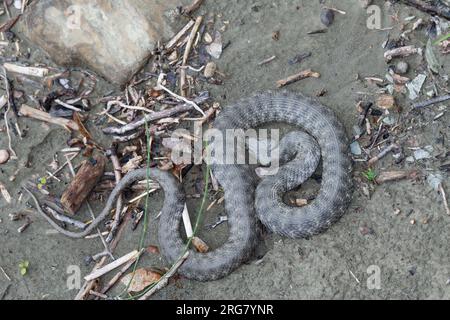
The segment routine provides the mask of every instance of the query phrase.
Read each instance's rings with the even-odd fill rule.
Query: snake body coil
[[[303,130],[316,141],[311,141],[304,137],[299,145],[311,149],[309,154],[302,159],[295,159],[282,167],[278,175],[265,179],[257,187],[254,173],[249,166],[232,164],[216,164],[211,167],[215,176],[225,191],[225,209],[228,216],[229,238],[223,246],[206,254],[192,252],[189,258],[180,269],[180,273],[189,278],[204,281],[218,279],[230,273],[248,259],[256,245],[258,225],[256,216],[272,231],[293,238],[308,237],[324,231],[342,216],[350,203],[352,191],[351,174],[351,162],[348,155],[348,142],[344,128],[331,110],[310,99],[300,95],[285,92],[281,93],[267,92],[237,102],[234,106],[226,108],[218,117],[213,126],[221,132],[225,136],[228,129],[248,129],[275,122],[286,123]],[[182,255],[184,246],[179,230],[181,221],[182,208],[178,208],[170,214],[161,216],[159,235],[161,251],[167,260],[172,263]],[[321,151],[323,165],[322,186],[314,202],[302,208],[288,207],[282,200],[282,194],[299,186],[313,174],[318,164]],[[284,148],[289,150],[289,143],[284,142]]]
[[[352,190],[351,175],[351,164],[348,154],[348,141],[343,127],[331,110],[304,96],[285,92],[281,93],[267,92],[239,101],[234,106],[226,108],[218,117],[214,126],[225,136],[228,129],[248,129],[275,122],[282,122],[304,130],[288,134],[280,143],[282,166],[277,175],[265,179],[258,184],[255,173],[249,166],[232,164],[213,164],[212,169],[215,176],[225,191],[225,209],[228,216],[229,238],[220,248],[205,254],[192,251],[178,272],[188,278],[203,281],[216,280],[229,274],[247,260],[253,252],[257,242],[258,219],[272,231],[291,238],[309,237],[325,230],[343,215],[350,202]],[[128,174],[117,185],[108,199],[104,209],[96,220],[85,230],[79,233],[70,232],[60,227],[42,211],[35,197],[29,192],[36,203],[38,210],[58,231],[67,236],[75,238],[82,238],[94,231],[98,224],[108,216],[121,192],[138,180],[149,178],[158,182],[164,191],[165,199],[159,223],[158,235],[161,253],[169,263],[175,263],[184,253],[186,244],[180,234],[185,198],[180,186],[171,174],[154,169],[139,169]],[[323,164],[322,185],[317,197],[311,204],[300,208],[287,206],[282,200],[283,194],[299,186],[314,173],[321,157]]]

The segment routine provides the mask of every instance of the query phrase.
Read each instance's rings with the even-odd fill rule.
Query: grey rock
[[[362,154],[362,150],[360,145],[359,142],[356,141],[354,142],[350,145],[351,151],[352,154],[355,155],[360,156]]]
[[[329,9],[325,8],[323,9],[322,9],[320,17],[322,23],[327,27],[331,26],[334,21],[335,16],[334,11],[333,11]]]
[[[409,66],[407,62],[403,61],[399,61],[396,65],[395,68],[396,73],[403,75],[407,73],[409,69]]]
[[[27,12],[23,20],[22,26],[25,36],[32,42],[39,46],[59,65],[70,67],[87,67],[104,77],[112,83],[122,85],[132,77],[140,69],[151,54],[158,40],[169,39],[173,34],[169,24],[168,13],[169,9],[174,9],[179,2],[175,0],[157,0],[153,1],[137,0],[122,0],[118,1],[96,0],[42,0],[33,3]]]

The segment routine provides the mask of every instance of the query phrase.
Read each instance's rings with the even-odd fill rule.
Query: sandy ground
[[[346,215],[326,233],[308,240],[288,240],[269,234],[264,241],[266,253],[262,260],[250,262],[223,280],[207,283],[179,280],[157,295],[158,299],[450,299],[450,262],[448,253],[450,218],[446,216],[441,198],[424,182],[403,181],[376,187],[370,199],[357,189],[352,204]],[[210,87],[214,97],[224,105],[231,103],[258,90],[273,89],[276,81],[305,68],[310,68],[323,74],[320,79],[307,80],[291,85],[288,89],[312,96],[324,88],[329,92],[320,101],[335,110],[347,128],[350,135],[357,118],[355,104],[361,97],[357,92],[374,92],[375,88],[355,79],[356,75],[384,77],[387,68],[381,45],[386,39],[388,31],[372,31],[366,28],[367,15],[356,0],[334,2],[338,8],[347,11],[346,15],[337,15],[336,21],[326,34],[306,35],[308,31],[321,28],[319,17],[320,7],[319,1],[294,0],[278,1],[263,0],[253,1],[232,0],[228,1],[208,1],[199,12],[221,14],[221,20],[229,20],[228,28],[224,33],[224,41],[230,43],[217,65],[228,77],[222,86]],[[93,268],[83,263],[85,257],[103,249],[99,241],[73,241],[57,235],[44,235],[49,225],[34,215],[34,222],[23,235],[16,232],[21,223],[11,222],[8,217],[9,208],[0,198],[0,265],[10,277],[8,282],[0,272],[0,295],[6,290],[5,299],[72,299],[78,291],[67,289],[67,266],[80,266],[83,276]],[[36,173],[43,173],[42,166],[51,162],[54,152],[65,147],[68,134],[61,130],[24,119],[21,124],[29,127],[28,137],[22,141],[14,140],[20,160],[1,167],[0,177],[14,196],[18,192],[19,182]],[[437,144],[437,139],[449,133],[448,112],[438,122],[412,130],[409,134],[422,146]],[[423,172],[435,169],[439,164],[433,161],[397,165],[390,156],[377,164],[377,170],[416,168]],[[225,225],[212,232],[203,228],[200,235],[214,247],[226,239],[227,230]],[[117,256],[128,253],[137,247],[139,236],[139,229],[135,233],[127,232],[120,244]],[[378,266],[380,271],[381,289],[375,291],[367,287],[370,266]],[[289,66],[288,60],[304,51],[311,51],[314,55],[300,65]],[[155,217],[161,205],[162,193],[151,198],[151,218]],[[158,257],[147,257],[142,261],[143,266],[165,266]],[[31,263],[27,275],[23,277],[19,274],[18,264],[25,259]],[[151,222],[146,244],[157,244],[155,238],[156,226]],[[206,223],[214,222],[222,209],[216,208],[207,214]],[[279,58],[266,66],[258,67],[256,63],[273,55]],[[437,114],[437,109],[433,108],[418,116],[423,121]],[[421,15],[412,9],[401,7],[400,16]],[[450,67],[448,56],[441,59],[447,75]],[[7,181],[17,168],[21,168],[14,183]],[[272,41],[272,31],[280,31],[280,41]],[[412,57],[407,59],[413,66],[420,64],[420,58]],[[386,13],[383,17],[384,28],[390,26],[391,21]],[[100,129],[91,124],[89,128],[97,136],[101,136]],[[427,38],[423,35],[412,40],[424,44]],[[4,133],[0,137],[0,146],[6,146],[6,137]],[[190,201],[189,206],[193,211],[198,205],[198,201]],[[371,229],[371,233],[364,235],[360,227]],[[193,189],[190,181],[185,184],[187,192]],[[445,138],[441,148],[448,150],[448,142]],[[356,166],[355,176],[361,176],[361,168]],[[201,173],[194,170],[191,174],[191,180]],[[402,213],[398,216],[393,213],[398,207]],[[406,100],[400,99],[400,104],[407,107]],[[408,76],[413,77],[417,72],[413,69]],[[428,225],[420,222],[425,218],[429,219]],[[410,223],[411,219],[417,219],[415,226]],[[444,185],[450,190],[450,185],[447,180]],[[42,59],[39,53],[33,53],[37,58]],[[96,211],[102,204],[96,203]]]

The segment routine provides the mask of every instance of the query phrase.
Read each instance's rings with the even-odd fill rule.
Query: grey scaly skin
[[[278,93],[266,92],[240,101],[221,112],[214,124],[214,128],[220,130],[224,137],[226,129],[248,129],[274,122],[283,122],[304,130],[310,137],[297,132],[297,143],[289,136],[280,143],[281,154],[289,157],[289,152],[283,152],[294,147],[299,148],[292,161],[283,166],[277,176],[266,178],[258,186],[254,173],[248,165],[213,164],[212,169],[215,176],[225,191],[225,209],[228,216],[229,238],[223,246],[211,252],[204,254],[193,252],[180,269],[180,273],[188,278],[203,281],[215,280],[226,276],[238,267],[250,257],[257,243],[258,222],[256,216],[272,231],[291,238],[309,237],[324,231],[342,216],[350,203],[352,194],[351,163],[348,153],[348,142],[344,128],[332,111],[315,101],[300,95],[286,92]],[[185,245],[180,235],[181,214],[179,210],[175,213],[161,216],[160,221],[159,240],[163,256],[172,264],[183,254]],[[323,162],[322,187],[314,202],[302,208],[289,207],[282,202],[284,192],[294,189],[310,177],[316,171],[321,152]],[[306,150],[307,154],[302,156]]]
[[[211,169],[225,191],[225,209],[228,216],[229,238],[219,249],[203,254],[191,250],[189,257],[179,269],[179,273],[187,278],[203,281],[216,280],[229,274],[250,258],[256,246],[259,223],[257,217],[272,231],[293,238],[309,237],[327,229],[344,214],[350,202],[352,193],[351,172],[351,162],[348,155],[348,141],[343,127],[331,110],[310,99],[300,95],[286,92],[278,93],[266,92],[237,102],[234,106],[227,108],[220,114],[215,122],[215,126],[224,136],[227,129],[249,129],[273,122],[283,122],[294,126],[305,131],[288,134],[280,144],[281,162],[284,164],[276,176],[265,178],[259,185],[255,173],[249,166],[243,165],[213,164]],[[180,186],[171,174],[154,169],[140,169],[127,174],[116,186],[108,199],[104,209],[96,220],[85,231],[78,233],[70,232],[60,227],[43,212],[33,194],[26,189],[32,197],[40,214],[44,216],[58,231],[67,236],[75,238],[82,238],[89,234],[107,217],[114,206],[119,194],[136,181],[143,180],[148,176],[160,184],[165,194],[165,198],[159,223],[158,235],[161,254],[171,265],[184,255],[186,245],[180,233],[185,197]],[[319,162],[320,152],[323,160],[322,187],[315,201],[307,206],[300,208],[289,207],[282,202],[282,194],[299,186],[313,174]]]

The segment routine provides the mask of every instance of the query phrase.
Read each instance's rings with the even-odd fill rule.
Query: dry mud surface
[[[370,199],[357,190],[348,213],[326,233],[308,240],[288,240],[269,234],[265,240],[265,255],[262,260],[250,262],[223,280],[207,283],[180,280],[159,293],[155,298],[162,299],[450,299],[450,287],[447,283],[450,276],[449,250],[450,236],[450,217],[446,216],[441,198],[424,182],[404,181],[377,187]],[[326,34],[306,35],[308,31],[321,28],[319,17],[320,9],[319,1],[275,1],[265,0],[253,1],[233,0],[228,1],[207,1],[200,13],[210,12],[222,15],[222,20],[229,20],[228,29],[223,33],[224,42],[231,41],[217,65],[228,77],[223,85],[210,88],[214,97],[225,105],[259,90],[274,89],[275,81],[308,67],[321,73],[321,79],[308,79],[292,85],[288,89],[313,96],[324,87],[329,93],[319,100],[337,112],[350,134],[357,119],[355,104],[360,97],[358,91],[370,92],[374,88],[356,79],[356,75],[385,77],[387,66],[383,58],[383,44],[389,31],[371,31],[366,26],[367,15],[356,0],[331,2],[348,14],[336,16],[336,21]],[[34,223],[22,234],[16,233],[20,224],[9,221],[6,204],[0,198],[0,265],[12,279],[11,283],[0,273],[0,295],[8,288],[5,299],[72,299],[78,291],[67,289],[67,266],[79,265],[84,276],[92,267],[83,263],[85,257],[103,249],[99,241],[73,241],[58,235],[46,235],[49,226],[37,216],[33,216]],[[22,141],[15,141],[20,160],[2,167],[1,177],[10,177],[22,161],[30,161],[31,167],[20,171],[14,183],[6,182],[9,190],[15,195],[21,181],[33,174],[43,172],[43,166],[50,163],[55,152],[65,147],[68,134],[56,128],[49,129],[37,122],[24,119],[23,123],[30,128],[27,138]],[[411,133],[423,146],[435,144],[440,134],[449,135],[449,113],[437,122]],[[377,165],[377,170],[415,167],[425,172],[435,168],[432,162],[396,165],[389,156]],[[125,234],[116,255],[120,256],[134,250],[139,240],[139,228],[137,232]],[[226,225],[212,231],[202,229],[201,236],[214,246],[226,239]],[[381,272],[381,290],[370,290],[367,286],[369,266],[378,266]],[[289,66],[288,61],[297,54],[310,50],[314,55],[300,65]],[[152,197],[150,214],[153,221],[159,210],[164,195],[160,193]],[[156,225],[151,221],[146,243],[156,245]],[[26,277],[19,276],[18,265],[24,260],[31,262]],[[164,266],[159,258],[145,258],[142,266]],[[217,208],[207,213],[206,224],[215,221],[221,210]],[[401,17],[422,14],[410,8],[399,7]],[[258,68],[257,62],[276,54],[278,59],[267,65]],[[280,30],[280,40],[272,41],[272,31]],[[384,28],[392,22],[386,13],[383,17]],[[420,62],[420,58],[412,57],[407,60],[414,66]],[[449,58],[442,59],[447,75],[449,70]],[[101,136],[100,129],[90,126],[94,135]],[[188,204],[193,211],[198,205],[196,199]],[[6,138],[3,133],[0,137],[0,145],[5,146]],[[367,234],[361,232],[361,226],[374,231]],[[193,186],[188,180],[186,187],[188,192]],[[447,179],[444,186],[450,191],[450,185]],[[402,210],[400,215],[393,214],[397,208]],[[425,218],[429,218],[428,224],[419,223]],[[102,205],[97,203],[95,208],[98,213]],[[410,219],[417,219],[418,223],[411,225]],[[410,73],[411,78],[416,75],[413,67]],[[195,178],[195,171],[190,174]]]

